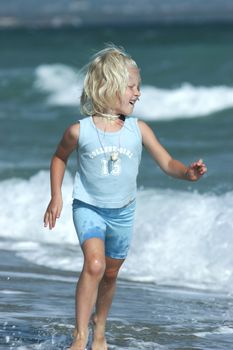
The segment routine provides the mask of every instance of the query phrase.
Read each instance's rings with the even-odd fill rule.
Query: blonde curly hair
[[[109,111],[115,107],[117,101],[123,97],[127,87],[129,76],[128,68],[133,67],[138,68],[136,62],[125,52],[123,48],[112,45],[108,45],[107,47],[95,54],[90,62],[86,67],[86,72],[83,89],[80,102],[80,109],[82,114],[91,116],[92,115],[106,115]]]

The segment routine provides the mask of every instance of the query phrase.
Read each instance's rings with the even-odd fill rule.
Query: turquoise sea
[[[69,345],[74,324],[74,300],[75,284],[82,265],[82,256],[71,218],[72,188],[75,165],[75,156],[70,160],[63,187],[64,205],[62,216],[53,232],[43,228],[43,214],[49,199],[49,163],[58,141],[66,127],[80,118],[79,99],[83,78],[79,71],[92,54],[110,42],[122,46],[130,53],[140,66],[142,78],[141,97],[133,114],[148,122],[160,140],[173,156],[187,164],[202,157],[208,166],[208,172],[198,184],[167,178],[144,151],[138,181],[137,215],[131,251],[121,271],[117,292],[109,318],[107,333],[110,349],[228,350],[233,349],[233,125],[233,25],[174,25],[117,27],[25,29],[1,29],[0,82],[0,249],[1,258],[0,271],[0,349],[64,349]]]

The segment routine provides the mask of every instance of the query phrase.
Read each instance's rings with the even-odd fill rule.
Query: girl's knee
[[[106,282],[111,283],[115,282],[117,278],[119,270],[120,269],[112,268],[106,268],[105,272],[104,273],[104,278]]]
[[[92,276],[93,277],[97,277],[95,278],[100,279],[103,277],[105,270],[105,263],[104,259],[96,257],[94,257],[85,262],[84,267],[85,272],[86,272]]]
[[[114,283],[116,280],[120,269],[124,261],[123,259],[114,259],[107,257],[106,260],[106,267],[104,275],[104,279],[106,282],[107,283]]]

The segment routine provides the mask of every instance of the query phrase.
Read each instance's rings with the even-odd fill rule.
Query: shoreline
[[[184,345],[190,349],[195,349],[198,345],[202,349],[210,349],[206,344],[220,344],[211,349],[225,349],[228,342],[233,340],[233,328],[231,334],[231,324],[233,309],[226,311],[226,307],[233,304],[233,297],[217,293],[192,290],[132,282],[119,280],[116,295],[107,326],[107,338],[110,344],[110,349],[182,349]],[[1,284],[1,333],[0,350],[8,347],[21,350],[28,349],[41,349],[45,350],[58,349],[64,349],[71,341],[71,335],[74,328],[74,296],[76,280],[76,273],[58,270],[36,265],[16,256],[13,251],[1,251],[2,262],[0,274]],[[177,337],[181,337],[176,348]]]

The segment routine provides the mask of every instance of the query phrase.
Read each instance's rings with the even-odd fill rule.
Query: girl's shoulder
[[[148,130],[151,130],[151,127],[144,121],[139,119],[137,120],[138,124],[138,125],[141,131],[145,131],[144,132]]]
[[[80,141],[81,133],[83,136],[83,132],[84,133],[88,135],[88,131],[91,129],[88,127],[92,127],[92,118],[90,117],[86,117],[79,120],[75,123],[69,126],[66,131],[68,137],[71,141],[75,142],[79,142]]]
[[[137,119],[137,124],[142,134],[146,131],[144,130],[148,128],[147,122],[146,124],[142,119],[141,121],[141,119]]]
[[[79,121],[75,123],[70,125],[68,128],[72,134],[74,132],[75,134],[78,130],[79,132],[80,126],[80,121]]]
[[[142,120],[138,118],[137,117],[137,122],[140,127],[144,127],[144,126],[148,124],[146,123]]]
[[[138,120],[138,126],[140,130],[142,137],[143,143],[147,143],[149,141],[156,139],[156,136],[152,128],[145,122],[141,120]]]
[[[79,137],[80,129],[80,123],[78,120],[78,122],[71,125],[66,129],[65,134],[66,137],[71,140],[77,141]]]

